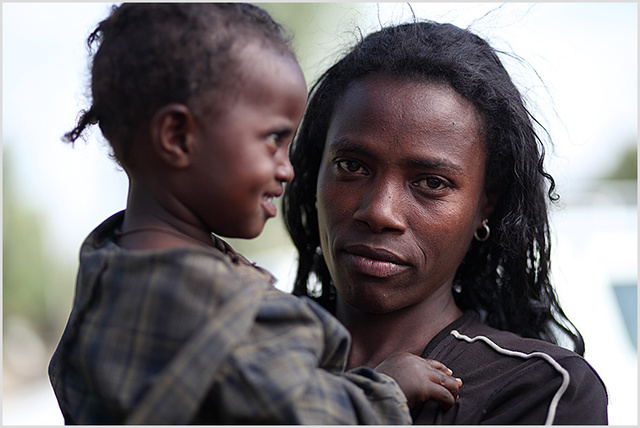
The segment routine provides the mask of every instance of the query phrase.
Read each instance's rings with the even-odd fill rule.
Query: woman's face
[[[387,313],[419,304],[438,294],[449,293],[455,273],[466,253],[475,231],[491,210],[484,188],[486,149],[482,141],[479,115],[473,105],[444,83],[422,83],[377,75],[368,77],[351,85],[337,105],[329,127],[317,185],[319,229],[323,254],[340,297],[351,306],[367,312]]]

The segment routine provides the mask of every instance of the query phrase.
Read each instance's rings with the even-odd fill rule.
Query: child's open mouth
[[[277,213],[277,208],[275,204],[273,202],[274,196],[272,195],[264,195],[262,199],[262,206],[268,217],[275,217]]]

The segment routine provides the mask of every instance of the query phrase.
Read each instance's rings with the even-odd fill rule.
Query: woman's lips
[[[352,246],[345,249],[346,261],[356,272],[364,275],[382,278],[392,276],[400,273],[410,268],[403,259],[393,253],[383,249],[379,249],[362,246]]]

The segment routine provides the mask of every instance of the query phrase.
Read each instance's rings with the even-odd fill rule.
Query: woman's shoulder
[[[605,387],[597,373],[584,358],[570,350],[541,340],[521,337],[513,333],[499,330],[483,324],[477,314],[468,312],[441,332],[435,343],[427,347],[428,353],[423,356],[442,362],[463,380],[462,395],[464,390],[466,399],[460,403],[457,418],[450,423],[471,423],[490,422],[498,424],[523,423],[540,424],[544,422],[544,418],[553,417],[556,423],[606,423],[607,396]]]
[[[466,312],[457,324],[453,323],[450,327],[441,332],[442,338],[429,357],[436,359],[445,355],[450,359],[457,359],[460,363],[467,362],[476,367],[492,368],[504,372],[508,370],[530,370],[530,366],[540,364],[548,368],[545,372],[551,377],[564,376],[566,372],[577,377],[590,377],[602,383],[594,368],[581,356],[569,349],[540,339],[522,337],[511,332],[497,329],[483,323],[476,312]]]
[[[482,322],[478,314],[473,311],[466,311],[462,318],[463,322],[457,326],[449,329],[446,333],[460,343],[475,344],[483,343],[482,348],[491,353],[498,353],[509,356],[518,356],[518,354],[530,354],[536,352],[545,353],[557,358],[579,357],[579,355],[568,349],[540,339],[522,337],[512,332],[497,329]]]

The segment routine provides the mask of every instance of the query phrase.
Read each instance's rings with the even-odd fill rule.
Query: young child
[[[75,142],[87,126],[97,123],[130,181],[127,209],[107,219],[91,233],[82,246],[75,298],[69,321],[49,367],[50,378],[67,424],[268,424],[410,424],[409,406],[432,398],[450,407],[457,396],[459,383],[445,366],[408,354],[395,355],[377,369],[360,368],[344,373],[350,339],[345,329],[328,313],[307,299],[301,299],[274,289],[271,275],[250,263],[216,236],[254,238],[277,210],[271,199],[282,195],[283,185],[294,177],[287,150],[306,106],[305,80],[280,26],[259,8],[244,4],[140,4],[117,6],[87,40],[100,43],[92,62],[92,105],[65,140]]]

